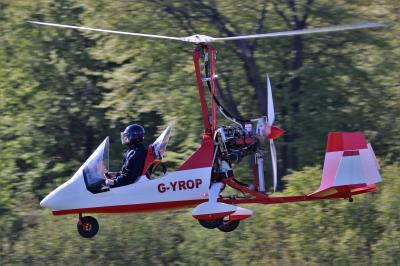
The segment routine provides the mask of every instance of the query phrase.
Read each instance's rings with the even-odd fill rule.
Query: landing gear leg
[[[77,228],[78,232],[82,237],[87,238],[91,238],[95,236],[98,232],[99,228],[99,225],[97,221],[94,217],[88,216],[82,217],[82,216],[81,212],[79,215],[79,219],[77,224]]]

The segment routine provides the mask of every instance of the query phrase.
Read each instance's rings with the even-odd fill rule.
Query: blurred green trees
[[[46,1],[19,1],[1,0],[0,5],[0,137],[0,187],[0,264],[140,264],[257,265],[261,264],[292,265],[348,264],[395,265],[400,263],[399,195],[400,115],[400,93],[398,80],[400,48],[400,5],[398,1],[384,0],[368,2],[358,0],[346,1],[204,1],[187,2],[171,1],[82,1],[68,0]],[[101,231],[94,241],[84,241],[75,233],[75,220],[70,217],[52,217],[38,206],[39,200],[53,188],[66,181],[107,134],[111,137],[111,167],[118,168],[122,150],[118,134],[131,121],[142,123],[146,128],[146,141],[150,143],[166,124],[174,123],[173,134],[165,161],[175,167],[197,147],[202,129],[191,56],[192,47],[187,44],[33,26],[25,23],[27,19],[163,35],[184,36],[199,33],[215,36],[225,36],[295,29],[365,21],[382,21],[391,26],[387,29],[369,30],[218,44],[219,98],[232,113],[245,117],[253,117],[265,113],[265,72],[271,76],[278,122],[288,132],[277,142],[280,172],[287,185],[284,194],[308,193],[318,186],[327,131],[360,130],[366,133],[383,165],[383,183],[378,193],[357,197],[354,205],[341,201],[318,202],[271,206],[250,206],[257,213],[230,235],[200,228],[186,211],[158,215],[100,217]],[[246,178],[246,165],[237,170]]]

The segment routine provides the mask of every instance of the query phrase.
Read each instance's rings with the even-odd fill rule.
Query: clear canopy
[[[92,154],[86,161],[83,166],[83,170],[82,170],[85,182],[87,189],[93,193],[97,193],[102,191],[103,186],[104,182],[104,174],[108,171],[109,167],[109,138],[107,137],[97,148]]]

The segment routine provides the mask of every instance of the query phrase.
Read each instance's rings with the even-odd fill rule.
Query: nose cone
[[[52,200],[52,199],[54,195],[51,195],[54,193],[51,193],[45,197],[40,203],[40,206],[46,208],[53,209],[52,206],[54,206],[54,200]]]
[[[40,202],[40,206],[46,208],[48,208],[52,210],[60,210],[68,208],[71,203],[73,200],[74,191],[74,187],[72,183],[68,182],[67,182],[57,188],[49,194]]]
[[[282,135],[285,131],[285,130],[279,128],[274,126],[272,126],[268,135],[268,139],[273,139],[277,138]]]
[[[61,190],[57,189],[48,194],[40,203],[40,206],[46,208],[53,209],[51,210],[57,209],[61,206],[59,206],[60,196],[60,191]]]

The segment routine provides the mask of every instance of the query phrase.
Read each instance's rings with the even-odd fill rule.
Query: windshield
[[[109,167],[109,138],[107,137],[98,147],[86,161],[83,166],[83,174],[86,186],[89,191],[93,193],[97,193],[106,191],[108,190],[103,190],[104,178],[104,174],[108,171]]]
[[[167,145],[170,137],[171,130],[171,126],[168,126],[163,132],[156,140],[152,145],[155,155],[157,158],[157,159],[161,160],[166,150]]]

